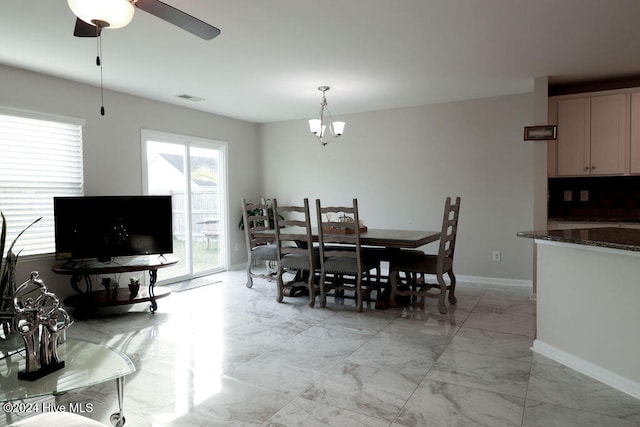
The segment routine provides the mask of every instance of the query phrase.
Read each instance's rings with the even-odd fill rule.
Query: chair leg
[[[396,297],[397,283],[398,285],[399,276],[399,272],[397,271],[389,271],[389,284],[390,288],[389,305],[394,308],[397,307]]]
[[[320,291],[320,307],[324,308],[325,306],[326,308],[326,288],[325,284],[326,278],[326,273],[323,269],[321,272],[319,285]]]
[[[246,288],[252,288],[253,284],[252,274],[251,271],[252,263],[253,263],[251,259],[250,258],[247,262],[246,270],[247,276]]]
[[[381,274],[381,270],[380,265],[377,265],[375,269],[376,273],[375,280],[375,284],[373,288],[376,292],[376,304],[377,306],[377,301],[378,299],[382,299]],[[369,295],[371,295],[371,288],[369,292]]]
[[[443,277],[441,273],[439,273],[436,275],[438,283],[440,287],[440,293],[438,301],[438,309],[441,314],[446,314],[448,310],[446,306],[445,299],[447,292],[447,287]]]
[[[357,305],[357,309],[358,313],[363,311],[363,303],[362,282],[362,273],[360,273],[356,275],[356,291]]]
[[[276,281],[277,285],[277,302],[281,303],[283,302],[284,294],[283,270],[280,266],[279,266],[277,272],[277,277]]]
[[[451,282],[448,297],[450,304],[455,304],[457,303],[457,299],[455,295],[456,278],[455,275],[452,270],[450,270],[447,272]]]
[[[312,309],[313,308],[315,304],[315,295],[314,276],[314,272],[310,270],[309,275],[308,282],[309,296],[310,300],[309,301],[309,305]]]

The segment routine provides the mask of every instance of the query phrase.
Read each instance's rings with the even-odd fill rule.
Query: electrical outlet
[[[580,193],[580,200],[581,202],[585,202],[589,201],[589,191],[587,190],[581,190]]]
[[[492,256],[492,258],[494,262],[498,262],[501,261],[501,255],[500,251],[493,251]]]

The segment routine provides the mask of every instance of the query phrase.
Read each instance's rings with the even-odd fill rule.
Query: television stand
[[[178,258],[172,256],[146,255],[144,256],[128,257],[121,262],[114,262],[104,263],[96,261],[81,261],[74,263],[65,263],[54,266],[51,271],[58,274],[70,275],[71,287],[78,293],[65,299],[64,304],[70,307],[74,307],[82,312],[101,307],[109,307],[127,305],[145,302],[150,302],[150,310],[153,314],[157,309],[157,299],[168,296],[172,291],[165,288],[155,289],[158,269],[172,266],[178,262]],[[141,286],[135,296],[125,287],[109,291],[102,289],[93,289],[91,276],[134,272],[149,271],[149,287]],[[85,286],[82,290],[79,285],[84,281]]]

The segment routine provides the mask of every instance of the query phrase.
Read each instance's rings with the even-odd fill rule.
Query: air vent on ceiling
[[[181,94],[183,95],[176,95],[176,97],[191,101],[196,102],[206,101],[205,100],[205,98],[198,97],[186,94]]]

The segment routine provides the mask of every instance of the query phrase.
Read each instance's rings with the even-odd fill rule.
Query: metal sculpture
[[[60,334],[70,325],[71,321],[69,316],[65,309],[60,306],[60,302],[54,293],[48,291],[42,280],[38,279],[38,271],[33,271],[29,280],[21,284],[16,290],[14,296],[14,328],[23,338],[26,350],[26,370],[18,372],[18,378],[31,381],[35,380],[64,367],[64,361],[59,360],[58,349],[58,342]]]

